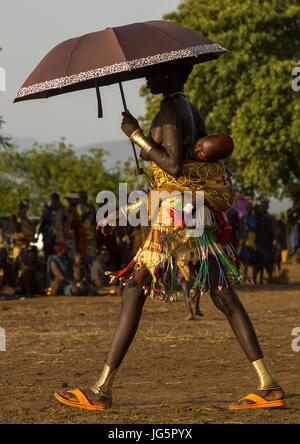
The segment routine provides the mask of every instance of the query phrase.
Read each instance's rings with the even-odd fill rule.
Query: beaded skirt
[[[220,162],[209,163],[204,170],[205,162],[198,162],[189,161],[184,164],[183,172],[177,180],[168,175],[156,165],[152,163],[152,176],[156,185],[151,189],[150,198],[153,191],[162,190],[172,191],[177,190],[178,194],[165,198],[160,203],[154,219],[152,211],[149,217],[151,225],[144,241],[132,261],[122,270],[115,272],[107,272],[110,276],[111,283],[121,282],[124,286],[130,280],[138,281],[141,275],[141,270],[146,269],[150,272],[152,279],[150,286],[144,286],[144,292],[152,297],[165,301],[172,301],[176,299],[175,285],[182,279],[192,282],[191,297],[208,290],[210,285],[209,257],[214,257],[219,269],[218,283],[219,287],[233,283],[237,283],[246,278],[246,274],[236,252],[229,242],[228,235],[230,231],[221,213],[236,203],[229,176]],[[204,205],[202,209],[202,225],[192,229],[184,225],[183,205],[181,195],[185,191],[204,191]],[[199,178],[199,163],[206,174]],[[172,216],[174,212],[181,217],[180,221]]]

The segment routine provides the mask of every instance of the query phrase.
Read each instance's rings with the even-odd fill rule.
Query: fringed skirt
[[[171,218],[167,225],[160,219],[151,226],[145,239],[132,261],[122,270],[115,272],[107,272],[110,276],[111,283],[119,282],[124,285],[130,280],[138,281],[142,270],[147,269],[152,276],[151,285],[143,287],[144,292],[154,298],[169,302],[176,300],[175,286],[182,278],[187,282],[192,282],[191,298],[210,289],[210,280],[209,257],[214,257],[219,269],[218,284],[220,288],[231,283],[237,283],[246,278],[246,274],[233,247],[228,243],[224,244],[217,242],[216,232],[219,240],[221,237],[215,213],[205,205],[202,230],[192,230],[186,227],[179,227]],[[176,204],[173,199],[168,199],[161,207],[175,208]]]

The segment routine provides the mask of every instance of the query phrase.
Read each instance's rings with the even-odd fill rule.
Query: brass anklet
[[[252,362],[252,364],[259,378],[260,382],[258,389],[263,391],[276,390],[280,390],[281,388],[276,379],[272,373],[268,365],[263,358]]]
[[[94,393],[100,396],[108,398],[112,398],[112,388],[115,376],[118,369],[116,367],[113,371],[107,364],[105,364],[104,368],[99,380],[92,386],[90,388]]]

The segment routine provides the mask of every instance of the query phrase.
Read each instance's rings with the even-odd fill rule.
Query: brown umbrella
[[[149,22],[136,23],[118,27],[109,28],[65,41],[56,46],[46,55],[27,79],[15,97],[14,102],[37,98],[45,98],[77,90],[96,87],[98,102],[98,116],[102,117],[102,110],[99,87],[119,82],[124,108],[127,109],[121,82],[128,80],[144,77],[153,65],[163,64],[180,59],[187,59],[196,64],[215,59],[228,50],[197,33],[172,22],[164,21],[147,21]],[[137,158],[134,150],[136,162]]]

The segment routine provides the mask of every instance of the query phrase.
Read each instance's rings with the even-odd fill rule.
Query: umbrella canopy
[[[15,97],[14,102],[37,98],[45,98],[59,94],[89,88],[102,86],[133,79],[144,77],[153,65],[162,64],[181,59],[188,59],[194,63],[199,63],[215,59],[228,50],[197,33],[172,22],[164,21],[147,21],[149,22],[136,23],[118,27],[113,27],[67,40],[59,44],[46,55],[27,79]]]

